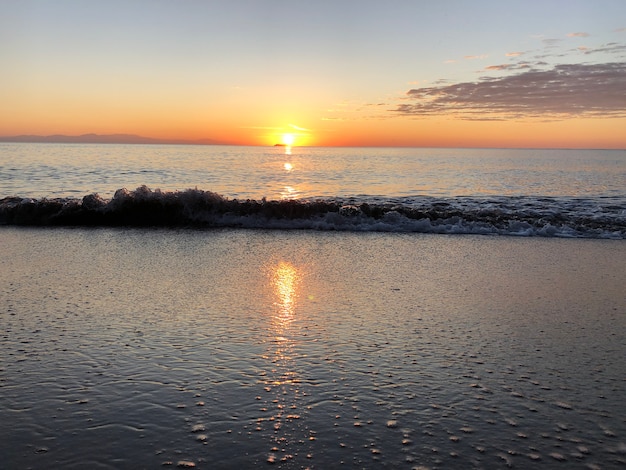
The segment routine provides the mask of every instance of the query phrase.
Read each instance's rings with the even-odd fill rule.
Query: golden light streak
[[[274,318],[276,323],[277,328],[281,330],[288,326],[294,318],[295,312],[295,307],[297,296],[297,287],[299,282],[300,276],[296,268],[290,263],[282,261],[273,269],[272,282],[274,288],[274,292],[277,300],[276,303],[278,310]]]

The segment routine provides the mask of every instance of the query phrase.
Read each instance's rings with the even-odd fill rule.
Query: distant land
[[[190,145],[219,145],[225,143],[210,139],[189,140],[177,139],[158,139],[129,134],[113,134],[107,135],[87,134],[77,136],[59,135],[38,136],[40,135],[24,135],[0,137],[0,142],[35,143],[83,143],[106,144],[167,144]]]

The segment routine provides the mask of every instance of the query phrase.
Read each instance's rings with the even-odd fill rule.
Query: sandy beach
[[[621,468],[626,460],[626,423],[624,417],[626,330],[626,245],[624,241],[293,231],[218,230],[30,229],[3,227],[0,233],[2,329],[0,454],[5,468],[147,468],[194,465],[198,468],[249,467],[266,463],[286,468],[325,468],[342,462],[346,467],[441,468],[590,468]]]

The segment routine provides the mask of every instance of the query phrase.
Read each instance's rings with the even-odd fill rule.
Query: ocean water
[[[626,467],[626,269],[624,218],[624,152],[382,149],[298,149],[272,148],[3,144],[0,158],[0,469],[254,468],[559,469],[616,469]]]
[[[0,144],[0,223],[24,225],[132,225],[273,228],[307,228],[323,230],[458,233],[626,239],[626,151],[607,150],[414,149],[310,148],[259,147],[39,144]]]

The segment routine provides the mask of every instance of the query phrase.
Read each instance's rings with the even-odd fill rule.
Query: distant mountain
[[[38,135],[25,135],[0,137],[0,142],[40,143],[83,143],[112,144],[170,144],[193,145],[218,145],[223,143],[212,139],[187,140],[179,139],[158,139],[129,134],[113,134],[107,135],[87,134],[77,136],[57,135],[40,136]]]

